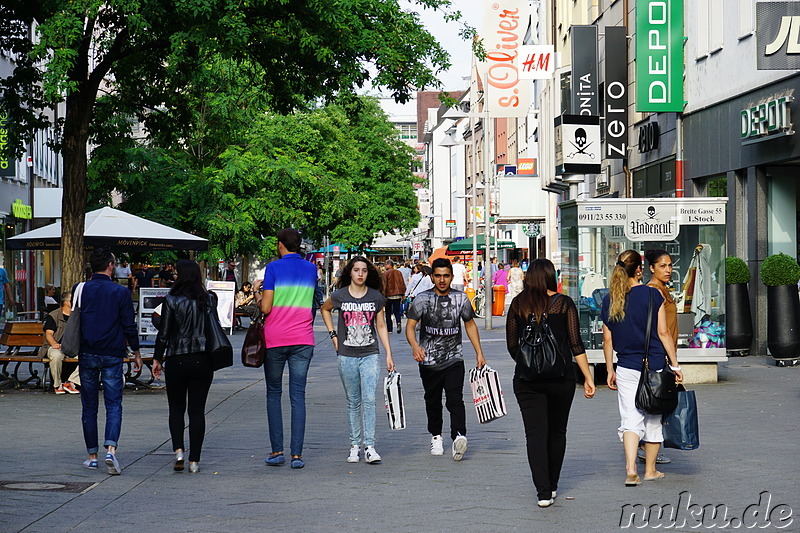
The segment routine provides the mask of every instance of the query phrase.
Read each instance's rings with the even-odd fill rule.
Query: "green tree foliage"
[[[6,0],[0,4],[0,49],[4,55],[13,57],[17,65],[12,74],[0,81],[0,98],[11,116],[9,140],[18,155],[33,130],[55,121],[59,128],[64,164],[64,184],[62,250],[64,283],[70,284],[79,279],[83,249],[82,231],[88,190],[86,176],[88,132],[95,123],[97,96],[106,95],[110,108],[124,110],[146,124],[148,135],[176,142],[193,124],[194,110],[185,103],[203,87],[202,70],[215,56],[256,65],[248,82],[259,89],[264,100],[278,113],[303,108],[308,102],[352,91],[369,83],[388,90],[398,101],[406,101],[415,90],[437,85],[436,74],[449,66],[446,53],[420,23],[416,14],[403,11],[395,0],[339,0],[327,2],[300,0]],[[419,7],[449,10],[450,0],[413,0]],[[65,100],[66,114],[58,121],[45,112],[47,107]],[[217,125],[208,123],[208,131],[219,132]],[[306,168],[294,166],[292,172],[304,172]],[[213,151],[199,153],[214,158]]]
[[[204,114],[187,138],[194,140],[181,148],[132,143],[122,137],[118,143],[109,142],[95,151],[89,171],[95,198],[102,201],[103,192],[116,188],[125,196],[124,209],[189,231],[194,230],[211,241],[210,257],[226,257],[249,252],[266,256],[275,252],[273,235],[284,226],[302,227],[305,236],[319,240],[328,232],[335,241],[354,246],[369,245],[376,231],[409,230],[419,222],[411,170],[413,151],[398,139],[397,132],[373,98],[351,98],[345,103],[287,115],[259,113],[248,124],[240,117],[230,122],[242,128],[225,132],[226,140],[235,141],[225,147],[217,139],[203,140],[204,122],[220,120],[214,113]],[[206,146],[216,157],[200,156],[196,145]],[[222,95],[206,95],[215,101],[224,99]],[[215,107],[224,113],[228,105]]]

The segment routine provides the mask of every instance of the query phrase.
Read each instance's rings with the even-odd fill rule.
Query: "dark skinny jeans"
[[[170,356],[165,361],[165,378],[169,411],[169,426],[174,450],[180,449],[186,450],[184,444],[185,416],[187,409],[187,395],[188,397],[189,434],[189,462],[195,462],[200,460],[205,431],[205,405],[214,374],[210,356],[204,352],[200,353]]]
[[[557,489],[566,448],[566,437],[569,414],[575,392],[576,382],[572,380],[542,381],[524,381],[515,377],[513,382],[514,390],[521,412],[525,430],[528,460],[539,500],[550,500],[552,491]]]

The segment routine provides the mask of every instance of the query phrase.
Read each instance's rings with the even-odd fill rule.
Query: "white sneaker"
[[[360,449],[358,445],[353,445],[355,446],[351,446],[348,458],[347,457],[347,462],[350,463],[358,463],[360,459],[359,456]]]
[[[552,505],[554,503],[554,499],[552,498],[548,500],[538,500],[537,505],[542,508],[548,507]]]
[[[552,491],[551,496],[552,499],[555,499],[557,496],[557,491]]]
[[[462,435],[458,435],[453,442],[452,449],[452,456],[455,461],[459,461],[463,458],[464,454],[467,450],[468,442],[466,437]]]
[[[366,446],[365,449],[365,462],[369,464],[377,464],[381,462],[381,458],[373,446]]]
[[[431,452],[431,455],[437,456],[441,456],[444,452],[442,436],[440,435],[432,436],[430,448]]]

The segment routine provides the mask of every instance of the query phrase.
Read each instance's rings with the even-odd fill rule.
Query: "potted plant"
[[[753,339],[753,330],[748,285],[751,278],[750,270],[742,259],[735,257],[727,257],[725,261],[726,295],[726,348],[735,355],[748,355]]]
[[[776,360],[797,359],[800,355],[800,328],[797,323],[800,318],[800,304],[797,283],[800,278],[800,267],[794,258],[782,253],[768,256],[762,264],[760,271],[761,280],[767,287],[767,317],[768,321],[767,344],[771,354]]]

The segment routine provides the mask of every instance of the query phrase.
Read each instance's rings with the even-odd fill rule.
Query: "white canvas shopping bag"
[[[392,430],[397,430],[404,429],[406,425],[404,405],[401,386],[401,374],[393,371],[384,379],[384,395],[389,423]]]

